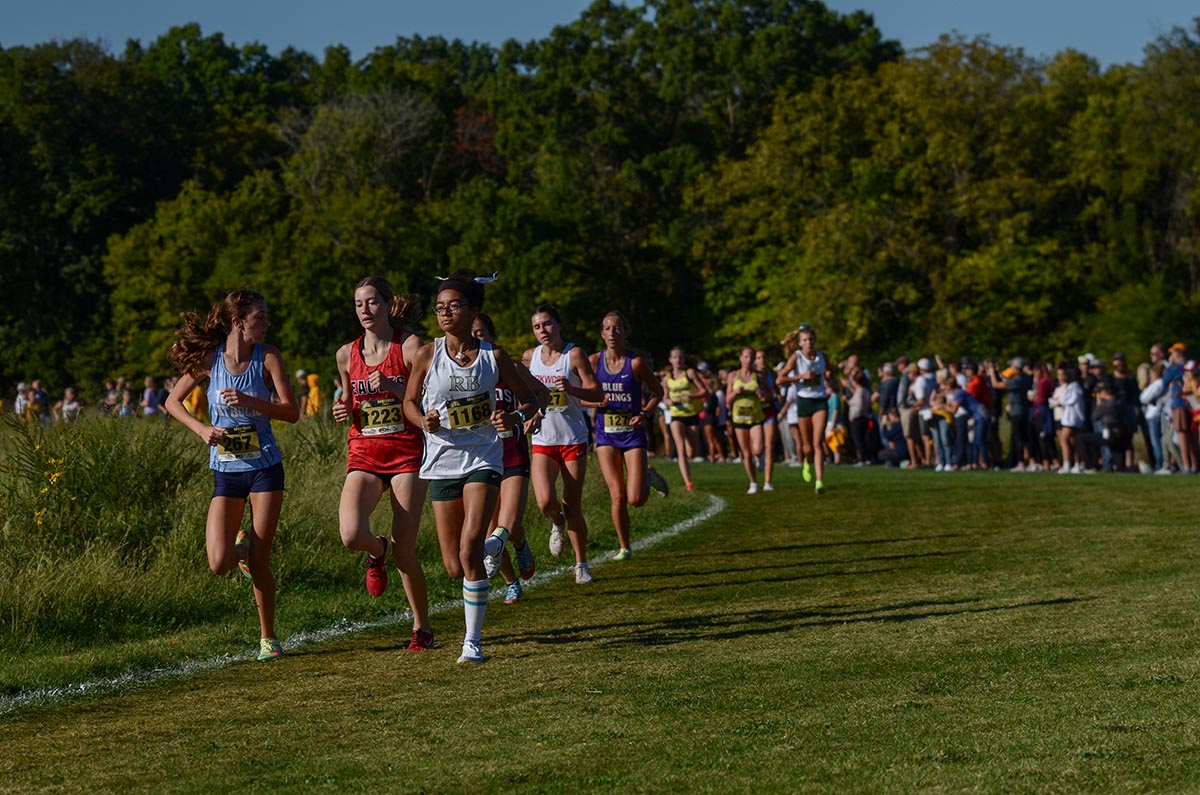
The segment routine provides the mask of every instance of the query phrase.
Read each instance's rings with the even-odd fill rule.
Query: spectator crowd
[[[1068,474],[1101,472],[1196,473],[1200,468],[1200,374],[1184,343],[1150,346],[1148,360],[1131,367],[1121,351],[1106,360],[1087,352],[1073,361],[1044,362],[1018,357],[1006,361],[901,356],[870,371],[852,354],[825,373],[829,415],[822,452],[827,463],[933,469],[940,472],[975,470],[1049,471]],[[145,377],[139,390],[124,378],[106,381],[99,399],[90,410],[75,387],[69,387],[53,402],[39,379],[18,383],[10,401],[0,402],[0,407],[31,423],[71,422],[88,412],[120,418],[166,417],[161,407],[175,380]],[[693,368],[707,387],[694,449],[677,450],[670,431],[671,415],[665,406],[658,413],[654,444],[657,455],[713,462],[739,462],[724,392],[730,370],[699,362]],[[773,370],[762,364],[760,370],[766,384],[768,451],[780,463],[798,465],[795,426],[788,422],[795,386],[777,387],[782,362]],[[318,417],[324,408],[318,374],[299,370],[294,375],[302,416]],[[205,392],[197,387],[184,403],[194,416],[207,419]],[[334,401],[341,399],[341,387],[335,375]]]
[[[870,373],[853,354],[825,374],[829,415],[822,454],[829,463],[932,469],[941,472],[980,470],[1043,471],[1073,474],[1103,472],[1194,473],[1200,470],[1200,375],[1183,342],[1166,347],[1157,343],[1149,349],[1148,360],[1131,367],[1124,353],[1116,352],[1108,361],[1087,352],[1073,361],[1044,362],[1018,357],[1005,361],[963,359],[947,361],[938,356],[889,360]],[[702,362],[695,367],[708,384],[709,393],[700,419],[704,430],[697,450],[681,451],[695,460],[736,461],[736,446],[732,444],[723,388],[728,372]],[[794,389],[774,387],[781,370],[764,373],[771,387],[768,434],[774,433],[781,462],[798,466],[794,433],[787,420]],[[660,453],[674,457],[669,431],[670,415],[664,411],[660,417]]]

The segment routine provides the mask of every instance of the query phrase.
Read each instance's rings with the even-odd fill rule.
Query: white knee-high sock
[[[463,597],[466,633],[465,639],[473,641],[478,644],[481,638],[481,634],[488,603],[488,579],[473,581],[463,579]]]

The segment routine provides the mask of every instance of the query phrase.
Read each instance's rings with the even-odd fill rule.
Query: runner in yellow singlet
[[[761,424],[764,420],[763,401],[765,393],[761,386],[758,372],[754,369],[755,350],[746,346],[740,353],[740,368],[729,375],[727,384],[726,397],[731,422],[749,481],[748,494],[758,494],[756,459],[763,451],[763,430]]]
[[[676,346],[671,350],[669,358],[670,365],[663,378],[662,384],[665,395],[664,403],[669,407],[671,420],[669,427],[674,444],[679,469],[687,490],[691,491],[694,487],[690,474],[689,460],[697,455],[698,447],[699,414],[708,391],[706,385],[693,368],[687,365],[686,355],[682,347]]]

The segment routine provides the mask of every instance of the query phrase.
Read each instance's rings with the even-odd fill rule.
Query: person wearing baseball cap
[[[933,435],[934,421],[931,400],[938,387],[936,379],[932,372],[933,365],[929,357],[922,357],[916,362],[919,374],[913,381],[911,392],[915,400],[914,406],[918,412],[921,453],[921,460],[931,463],[934,459]]]
[[[1024,358],[1016,357],[1009,361],[1009,367],[1001,375],[992,370],[990,375],[993,388],[1004,392],[1006,396],[1006,409],[1010,422],[1010,448],[1006,465],[1008,469],[1015,471],[1024,471],[1029,449],[1029,418],[1031,411],[1029,394],[1033,388],[1032,377],[1024,371]]]

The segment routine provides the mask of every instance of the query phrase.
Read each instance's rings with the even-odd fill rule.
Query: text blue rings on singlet
[[[270,400],[271,396],[264,377],[264,353],[262,344],[255,344],[247,371],[237,375],[230,374],[224,364],[224,343],[215,350],[207,391],[210,419],[212,426],[226,428],[226,440],[220,445],[210,447],[210,468],[222,472],[242,472],[269,468],[282,461],[282,455],[275,440],[269,418],[257,410],[226,405],[221,396],[221,389],[232,389],[263,400]]]
[[[642,413],[642,396],[641,383],[633,371],[632,362],[634,354],[627,352],[618,373],[610,373],[607,364],[607,352],[601,352],[598,357],[596,369],[597,380],[606,397],[607,406],[596,410],[594,422],[594,440],[596,446],[612,446],[622,450],[648,446],[644,426],[630,426],[630,420]]]

